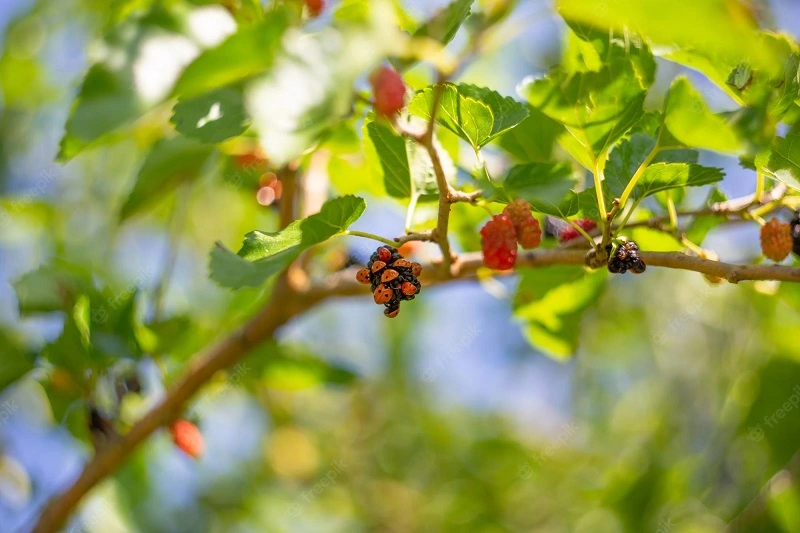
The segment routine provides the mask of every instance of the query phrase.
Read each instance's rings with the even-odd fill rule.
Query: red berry
[[[359,283],[366,284],[370,284],[371,282],[370,276],[371,274],[370,270],[366,268],[362,268],[357,273],[356,278]]]
[[[305,4],[308,9],[310,16],[315,18],[320,15],[324,8],[324,0],[305,0]]]
[[[761,228],[760,236],[762,251],[766,257],[776,262],[781,261],[787,257],[792,250],[793,242],[790,224],[782,222],[774,218]]]
[[[185,419],[174,421],[170,428],[175,445],[188,455],[196,459],[200,457],[204,451],[204,442],[202,434],[197,426]]]
[[[568,225],[560,232],[559,237],[560,242],[566,242],[571,240],[580,236],[580,234],[572,225]],[[574,222],[585,231],[590,232],[598,226],[595,221],[588,219],[579,219]]]
[[[506,270],[512,268],[515,262],[517,253],[517,248],[516,233],[511,219],[505,214],[495,215],[481,230],[482,245],[484,264],[488,267],[500,270]]]
[[[405,101],[406,87],[400,75],[394,70],[385,66],[377,69],[371,74],[369,80],[373,88],[374,106],[375,110],[378,115],[386,117],[391,117],[397,113],[404,107]]]
[[[525,249],[531,249],[535,248],[540,244],[542,232],[538,221],[532,216],[530,204],[523,199],[517,199],[507,205],[503,211],[511,220],[514,226],[518,242]]]

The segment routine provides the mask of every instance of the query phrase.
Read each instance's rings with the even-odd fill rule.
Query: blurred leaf
[[[0,364],[0,394],[7,387],[19,379],[34,367],[33,357],[29,357],[21,345],[5,331],[0,328],[0,350],[2,350],[2,364]]]
[[[538,204],[558,204],[577,184],[570,165],[565,163],[531,163],[512,167],[499,191],[507,202],[517,198],[522,198]]]
[[[245,131],[248,119],[244,110],[243,97],[241,91],[233,88],[223,88],[192,98],[179,100],[173,109],[173,114],[171,120],[177,131],[189,137],[208,143],[217,143],[229,138],[239,135]]]
[[[475,0],[455,0],[449,4],[437,14],[414,31],[412,37],[428,37],[438,41],[443,44],[449,43],[455,36],[461,25],[470,14],[470,8]]]
[[[728,217],[724,215],[710,214],[695,216],[686,228],[686,236],[689,241],[701,246],[709,231],[728,220]],[[716,203],[726,201],[727,197],[717,187],[713,187],[705,203],[706,206],[711,206]]]
[[[259,286],[269,278],[283,269],[303,251],[344,231],[361,216],[366,206],[365,201],[361,198],[350,196],[343,196],[326,202],[319,213],[294,222],[282,230],[272,233],[253,231],[248,234],[238,254],[234,254],[219,243],[211,252],[210,265],[210,277],[224,287],[239,288],[246,286]]]
[[[601,71],[580,73],[569,76],[556,68],[546,77],[534,80],[525,80],[518,90],[532,105],[554,120],[564,125],[592,161],[611,148],[643,115],[642,106],[646,92],[641,86],[630,62],[626,60],[606,65]]]
[[[564,130],[562,125],[548,117],[536,108],[528,106],[529,116],[513,128],[499,135],[494,142],[520,162],[524,163],[533,162],[546,162],[551,160],[553,147],[557,138]]]
[[[269,360],[265,367],[262,378],[263,385],[270,388],[281,390],[300,390],[324,384],[348,384],[356,379],[357,375],[351,371],[341,367],[334,366],[320,359],[309,356],[302,358],[279,357]]]
[[[38,269],[26,273],[12,283],[18,302],[19,310],[22,315],[56,311],[65,311],[72,308],[79,295],[87,290],[89,286],[88,281],[76,271],[63,264],[54,264],[52,265],[42,265]]]
[[[796,190],[800,190],[800,133],[791,133],[784,137],[776,137],[771,148],[758,154],[755,160],[757,168],[769,176]]]
[[[120,219],[124,220],[135,214],[150,204],[165,197],[167,193],[182,183],[196,179],[213,150],[213,146],[202,143],[180,136],[169,139],[162,139],[155,144],[147,156],[142,167],[139,172],[134,186],[120,210]]]
[[[682,77],[673,82],[668,92],[664,122],[670,133],[679,141],[688,147],[702,148],[724,152],[736,152],[739,148],[740,144],[732,127],[722,118],[711,113],[701,95],[694,89],[686,78]]]
[[[251,78],[264,72],[272,66],[281,48],[281,39],[288,25],[288,17],[283,10],[272,10],[262,22],[254,25],[242,27],[218,46],[204,52],[186,67],[173,89],[172,95],[187,98],[195,96]]]
[[[503,132],[517,125],[529,115],[525,105],[509,97],[503,97],[498,93],[489,89],[467,84],[455,85],[447,82],[443,87],[437,114],[437,122],[449,129],[471,144],[476,151]],[[434,96],[435,87],[428,87],[415,95],[408,107],[410,113],[429,120]]]
[[[514,304],[514,318],[521,323],[524,335],[530,344],[557,359],[567,359],[575,353],[580,336],[580,325],[584,311],[596,301],[606,284],[607,272],[603,269],[588,273],[583,267],[559,266],[539,269],[520,269],[521,277]]]
[[[708,185],[722,180],[724,174],[721,168],[706,167],[694,164],[676,163],[657,163],[649,166],[645,170],[635,188],[638,197],[644,197],[654,194],[659,191],[680,187]]]

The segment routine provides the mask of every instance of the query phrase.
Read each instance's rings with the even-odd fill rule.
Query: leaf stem
[[[677,212],[675,204],[670,191],[667,191],[667,208],[669,216],[670,225],[673,230],[677,229],[678,221]]]
[[[755,191],[753,199],[754,202],[759,202],[764,192],[765,184],[764,176],[761,171],[757,171],[756,176],[756,184]]]
[[[600,167],[600,158],[595,162],[593,175],[596,194],[598,205],[598,216],[604,228],[607,224],[606,215],[607,214],[603,188],[604,175],[603,171]]]
[[[353,230],[347,230],[339,235],[346,236],[354,236],[371,239],[377,241],[382,242],[392,247],[396,247],[397,243],[396,241],[376,235],[371,233]]]
[[[659,152],[660,148],[657,141],[656,145],[647,156],[640,166],[637,169],[624,190],[619,199],[619,206],[618,211],[623,209],[627,201],[633,192],[636,185],[646,169]]]
[[[568,219],[564,219],[577,231],[584,237],[586,238],[590,245],[595,246],[595,242],[593,238],[579,225],[573,220]]]

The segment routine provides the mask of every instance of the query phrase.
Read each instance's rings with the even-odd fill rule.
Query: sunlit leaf
[[[171,120],[178,132],[206,143],[217,143],[229,138],[239,135],[245,131],[248,120],[244,108],[241,91],[233,88],[223,88],[195,97],[181,100],[174,106]]]
[[[687,146],[695,148],[702,148],[724,152],[735,152],[739,149],[740,143],[733,129],[723,118],[713,114],[708,108],[701,95],[694,89],[686,78],[680,77],[671,86],[668,94],[664,122],[670,133],[679,141]]]
[[[784,137],[777,137],[774,141],[771,149],[762,152],[757,156],[755,161],[757,168],[766,174],[782,182],[793,189],[800,190],[800,133],[791,133]]]
[[[210,266],[210,276],[220,285],[231,288],[260,285],[273,275],[278,273],[305,250],[343,232],[360,217],[367,205],[362,198],[351,196],[343,196],[326,202],[319,213],[296,221],[278,232],[268,233],[257,231],[250,232],[246,237],[241,249],[235,254],[219,244],[211,251]]]

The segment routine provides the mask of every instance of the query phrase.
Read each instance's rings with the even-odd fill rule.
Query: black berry
[[[402,301],[413,300],[421,290],[421,285],[417,277],[422,273],[422,266],[418,263],[413,263],[407,260],[394,248],[382,246],[370,256],[367,266],[357,272],[356,278],[360,283],[369,284],[376,304],[384,305],[386,308],[384,312],[385,316],[393,319],[399,312],[399,306]]]

